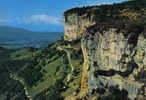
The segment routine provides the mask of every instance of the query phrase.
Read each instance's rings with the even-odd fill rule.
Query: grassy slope
[[[78,88],[80,87],[80,79],[81,75],[77,73],[81,72],[81,67],[80,60],[75,58],[71,60],[72,64],[74,67],[74,72],[71,72],[71,68],[68,61],[67,55],[63,50],[61,51],[56,48],[64,44],[64,41],[61,40],[51,45],[47,48],[45,48],[41,50],[35,50],[32,48],[26,48],[14,50],[0,48],[0,73],[1,71],[0,75],[0,87],[4,87],[0,89],[0,97],[4,100],[27,100],[26,98],[28,97],[34,100],[55,100],[62,99],[67,96],[68,96],[74,91]],[[71,73],[71,80],[67,81],[68,72],[69,73]],[[71,55],[73,55],[74,54],[72,50]],[[9,84],[9,88],[7,88],[7,84]],[[9,95],[13,92],[13,95],[9,96]],[[17,84],[18,88],[15,88]]]
[[[38,61],[35,66],[37,67],[39,65],[43,67],[40,70],[41,74],[42,72],[43,74],[42,78],[38,81],[36,82],[37,84],[29,88],[29,93],[32,98],[32,99],[37,100],[43,99],[44,100],[60,100],[74,92],[76,89],[80,88],[80,82],[81,74],[78,73],[81,72],[81,66],[79,58],[77,57],[73,59],[71,57],[71,62],[74,67],[74,71],[72,73],[69,61],[67,55],[67,53],[62,50],[61,51],[57,49],[59,47],[63,45],[64,45],[64,41],[59,41],[49,47],[36,53],[34,58],[37,58]],[[71,74],[70,78],[72,79],[69,82],[68,79],[68,75]],[[74,55],[74,53],[72,50],[71,55]]]
[[[26,62],[26,58],[28,59],[30,57],[29,53],[30,53],[27,49],[19,50],[12,50],[0,48],[0,96],[1,100],[26,100],[27,98],[24,92],[24,87],[20,82],[15,80],[10,77],[10,74],[17,72],[20,68],[20,66],[24,66],[22,65]],[[21,52],[22,55],[24,51],[25,53],[25,57],[22,61],[22,59],[17,59],[16,54],[17,52]],[[21,56],[20,54],[19,56]]]

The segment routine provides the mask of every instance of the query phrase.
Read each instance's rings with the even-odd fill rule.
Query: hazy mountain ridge
[[[52,43],[59,39],[60,39],[60,37],[64,34],[60,32],[39,32],[31,31],[21,28],[17,28],[5,26],[0,26],[0,46],[8,48],[14,48],[29,47],[33,46],[34,47],[43,47],[47,46],[47,45]]]

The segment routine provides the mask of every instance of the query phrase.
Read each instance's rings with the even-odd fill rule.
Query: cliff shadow
[[[96,76],[94,77],[98,77],[98,75],[100,75],[110,77],[116,75],[114,74],[118,74],[123,77],[127,77],[133,72],[135,68],[138,68],[138,66],[133,60],[131,63],[130,61],[127,65],[127,70],[123,72],[121,71],[117,71],[113,69],[107,71],[103,70],[99,70],[95,71],[94,75]]]

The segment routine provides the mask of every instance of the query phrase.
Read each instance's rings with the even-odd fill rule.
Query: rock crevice
[[[81,40],[81,46],[84,58],[84,66],[82,69],[82,71],[81,94],[86,94],[88,91],[97,89],[102,88],[104,88],[110,91],[111,87],[117,87],[121,90],[118,91],[126,90],[128,94],[127,94],[129,98],[133,99],[138,97],[142,95],[143,97],[145,96],[141,94],[144,93],[143,88],[145,88],[145,86],[146,78],[144,77],[146,74],[146,34],[145,27],[146,27],[145,23],[142,19],[146,18],[146,13],[143,13],[143,15],[140,15],[133,20],[128,17],[118,15],[115,14],[116,17],[111,18],[108,20],[104,19],[103,21],[92,19],[92,16],[88,17],[87,18],[86,13],[81,15],[77,15],[76,13],[70,13],[65,15],[64,18],[64,22],[65,34],[64,38],[66,41],[73,42],[77,40]],[[97,7],[86,8],[87,11],[90,10],[92,11],[103,8]],[[100,16],[96,13],[92,15],[95,17],[95,16],[99,17]],[[141,11],[146,12],[144,9],[144,11],[139,9],[140,10],[135,12],[141,13]],[[125,8],[119,8],[122,12]],[[113,5],[117,7],[120,5]],[[131,7],[127,10],[130,11]],[[83,10],[85,9],[81,9],[79,10]],[[112,6],[107,6],[110,7]]]

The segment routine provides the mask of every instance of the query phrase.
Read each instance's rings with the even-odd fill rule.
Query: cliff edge
[[[87,7],[80,8],[76,8],[66,11],[63,18],[64,24],[64,28],[65,32],[64,35],[64,39],[74,45],[77,43],[81,45],[82,52],[84,59],[84,65],[82,68],[82,75],[81,86],[80,92],[78,96],[72,96],[70,100],[78,100],[76,99],[83,100],[118,100],[116,99],[123,100],[144,100],[146,96],[145,90],[146,88],[146,29],[146,0],[134,0],[132,1],[124,2],[119,4],[107,5]]]

